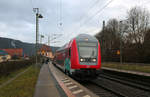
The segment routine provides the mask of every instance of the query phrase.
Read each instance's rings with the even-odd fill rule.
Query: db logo
[[[90,66],[87,66],[87,68],[90,68]]]

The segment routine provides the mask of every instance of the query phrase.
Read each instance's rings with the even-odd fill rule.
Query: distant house
[[[14,56],[21,57],[23,56],[23,49],[21,48],[11,48],[7,49],[2,49],[6,52],[12,57]]]
[[[52,58],[53,58],[53,54],[51,49],[50,46],[44,45],[42,45],[38,52],[40,54],[47,57]]]
[[[0,50],[0,62],[6,61],[10,59],[11,59],[11,57],[6,51],[2,50]]]

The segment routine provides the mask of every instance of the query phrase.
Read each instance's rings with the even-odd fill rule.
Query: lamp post
[[[40,14],[39,13],[39,8],[33,8],[33,10],[36,14],[36,66],[38,62],[37,63],[38,58],[37,60],[38,53],[38,49],[39,37],[39,18],[43,18],[44,17]]]

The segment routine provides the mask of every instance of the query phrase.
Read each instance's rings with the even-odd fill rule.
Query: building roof
[[[97,44],[98,40],[97,41],[96,37],[86,34],[80,34],[68,43],[61,47],[57,50],[55,51],[60,51],[65,49],[70,46],[73,40],[76,39],[77,42],[88,42],[86,41],[91,42],[96,42]]]
[[[86,34],[81,34],[76,37],[76,41],[87,41],[87,40],[91,42],[98,42],[98,39],[97,41],[96,37]]]

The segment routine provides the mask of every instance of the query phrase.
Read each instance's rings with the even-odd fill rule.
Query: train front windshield
[[[80,58],[97,58],[97,44],[95,43],[86,43],[82,42],[84,43],[79,43],[78,46]]]

